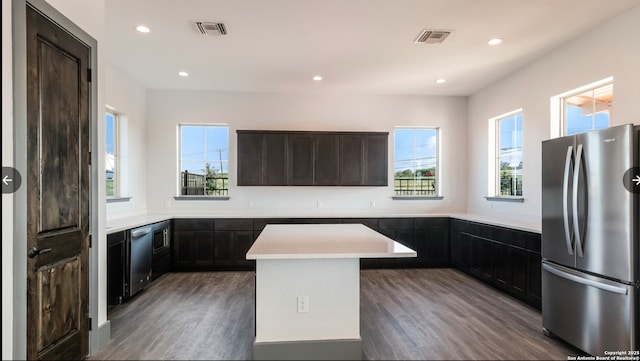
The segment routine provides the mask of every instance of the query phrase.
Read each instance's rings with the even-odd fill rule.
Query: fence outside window
[[[181,174],[181,195],[195,195],[218,196],[228,196],[228,176],[224,175],[220,175],[206,176],[202,174],[191,173],[184,171]]]
[[[426,195],[431,196],[436,195],[436,176],[425,176],[423,177],[395,177],[394,182],[394,187],[395,195],[408,195],[421,196]]]

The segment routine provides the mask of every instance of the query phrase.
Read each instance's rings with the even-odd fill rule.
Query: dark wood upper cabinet
[[[301,186],[386,186],[388,182],[388,133],[374,132],[314,132],[292,131],[264,131],[238,130],[238,186],[280,186],[284,185]]]
[[[314,185],[323,186],[337,185],[339,182],[339,164],[338,160],[339,154],[339,137],[334,134],[314,134],[315,168],[315,180]]]
[[[314,136],[313,134],[289,134],[287,142],[288,160],[288,185],[314,185],[314,161],[315,157]]]
[[[340,141],[339,168],[340,174],[339,185],[365,185],[364,162],[365,164],[365,135],[361,134],[340,134]]]
[[[262,158],[263,149],[262,134],[256,133],[238,133],[237,144],[238,156],[237,154],[238,164],[238,185],[254,186],[262,184],[262,167],[263,163]]]
[[[365,163],[366,167],[365,172],[365,182],[367,185],[378,186],[387,186],[388,182],[388,147],[387,149],[388,137],[386,134],[368,134],[366,138]]]
[[[279,133],[267,133],[263,135],[263,166],[262,170],[263,178],[263,185],[272,185],[276,186],[283,185],[287,185],[287,134]]]

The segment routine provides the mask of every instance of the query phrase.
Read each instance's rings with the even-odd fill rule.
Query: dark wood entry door
[[[27,219],[27,327],[27,359],[82,359],[87,355],[89,322],[88,309],[89,199],[89,86],[90,48],[32,8],[27,6],[27,195],[28,208]]]

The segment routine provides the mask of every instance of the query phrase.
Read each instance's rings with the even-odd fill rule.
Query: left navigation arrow
[[[16,192],[15,191],[19,188],[21,184],[21,176],[19,172],[15,168],[9,167],[2,167],[2,184],[3,194]]]

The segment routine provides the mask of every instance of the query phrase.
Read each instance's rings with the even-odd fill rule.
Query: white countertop
[[[474,214],[470,213],[387,213],[383,212],[371,213],[352,213],[337,212],[333,213],[317,213],[290,215],[292,214],[278,214],[268,215],[260,213],[228,213],[206,214],[150,214],[112,219],[107,219],[107,233],[112,233],[170,219],[187,218],[253,218],[257,219],[262,218],[396,218],[449,217],[503,227],[537,233],[541,233],[541,219],[538,217],[533,217],[529,219],[505,219],[492,216]]]
[[[271,259],[307,259],[330,258],[390,258],[417,257],[417,252],[361,224],[268,224],[245,256],[250,260]]]
[[[108,220],[106,230],[108,234],[139,227],[163,221],[172,219],[173,217],[165,215],[142,215],[138,216],[128,217]]]

